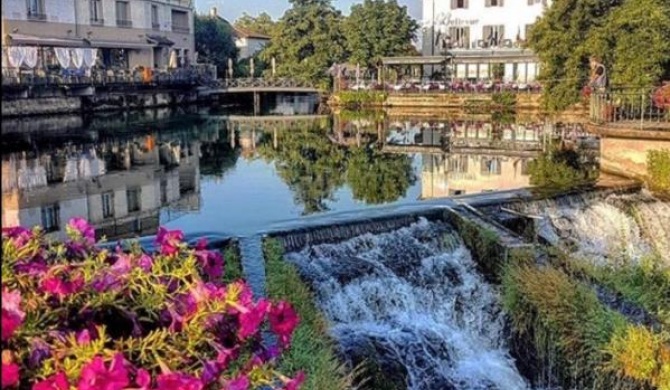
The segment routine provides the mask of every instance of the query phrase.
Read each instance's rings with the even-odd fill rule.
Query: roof
[[[272,37],[259,33],[255,32],[245,29],[233,26],[234,31],[235,35],[239,38],[248,38],[266,40],[270,40],[271,38]]]

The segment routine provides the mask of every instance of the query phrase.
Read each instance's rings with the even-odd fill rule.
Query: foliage
[[[222,19],[217,16],[205,15],[196,15],[194,19],[194,29],[195,49],[202,61],[216,65],[219,77],[224,76],[228,58],[236,59],[238,52],[234,41],[232,27]]]
[[[655,334],[645,327],[637,326],[631,326],[617,333],[608,345],[606,350],[612,357],[611,366],[622,375],[633,378],[642,382],[646,382],[659,389],[670,389],[670,333],[666,332]]]
[[[239,157],[239,150],[232,148],[229,141],[231,128],[224,133],[214,142],[205,142],[201,144],[201,150],[202,156],[200,160],[200,174],[204,176],[211,176],[221,178],[230,170],[235,166]]]
[[[273,20],[271,16],[265,12],[260,13],[259,15],[255,17],[243,12],[243,14],[234,22],[234,26],[248,31],[259,33],[264,35],[271,36],[275,27],[277,23]]]
[[[73,219],[67,227],[69,239],[63,242],[48,241],[38,228],[32,231],[21,228],[3,229],[2,305],[3,389],[22,383],[20,388],[51,389],[118,390],[129,388],[177,390],[181,389],[296,388],[305,379],[302,372],[290,380],[274,368],[282,353],[290,351],[291,339],[299,320],[291,305],[283,301],[253,300],[249,287],[242,281],[223,284],[224,263],[220,252],[205,249],[207,244],[202,240],[192,248],[184,243],[182,232],[160,229],[156,240],[158,251],[152,254],[144,253],[136,243],[128,251],[101,249],[96,245],[93,228],[82,219]],[[276,335],[278,342],[274,345],[263,343],[260,330],[266,326]]]
[[[346,107],[355,107],[375,105],[380,105],[384,103],[388,97],[388,93],[384,92],[363,90],[363,91],[348,91],[341,91],[337,92],[336,97],[337,101],[342,105]]]
[[[593,55],[600,56],[608,71],[608,76],[612,84],[630,85],[640,87],[651,87],[670,74],[670,31],[666,28],[670,23],[670,5],[664,0],[555,0],[542,17],[531,29],[528,44],[539,55],[542,64],[540,79],[543,84],[544,104],[550,109],[561,110],[580,100],[580,92],[589,79],[589,57]]]
[[[414,38],[419,27],[418,23],[409,15],[406,6],[400,6],[396,0],[387,1],[383,0],[366,0],[361,4],[352,5],[350,15],[343,21],[343,32],[346,39],[347,48],[350,55],[348,60],[352,63],[359,63],[363,66],[370,67],[377,67],[382,57],[389,56],[410,55],[414,49],[411,42]]]
[[[516,106],[517,102],[516,94],[512,92],[508,91],[493,93],[492,96],[492,101],[496,106],[504,108],[513,108]]]
[[[413,171],[410,157],[405,155],[397,155],[385,154],[374,148],[353,148],[350,152],[350,157],[348,161],[347,181],[351,188],[354,199],[364,201],[371,204],[385,203],[394,201],[406,193],[407,189],[417,181]]]
[[[660,150],[652,150],[647,153],[647,168],[649,173],[648,184],[651,190],[658,193],[664,197],[670,197],[670,150],[666,149]]]
[[[530,180],[531,184],[537,186],[542,190],[566,190],[581,186],[593,184],[598,174],[598,170],[582,161],[582,154],[581,150],[569,149],[555,145],[536,159],[530,162],[529,166]]]
[[[345,44],[341,28],[342,16],[331,4],[330,0],[291,0],[292,7],[282,17],[273,31],[271,41],[261,53],[261,58],[268,62],[275,56],[277,67],[277,76],[288,76],[316,83],[324,89],[330,88],[330,80],[327,71],[333,63],[341,62],[346,57],[344,48]]]
[[[305,389],[316,390],[342,390],[351,388],[351,377],[346,375],[346,369],[337,361],[333,343],[328,335],[325,320],[315,305],[313,295],[309,288],[303,283],[294,266],[287,263],[283,260],[283,249],[278,241],[270,238],[264,242],[263,249],[266,262],[267,287],[269,297],[276,299],[284,299],[292,302],[301,320],[295,332],[291,350],[284,355],[279,368],[289,373],[298,367],[306,371],[307,377],[305,384]]]

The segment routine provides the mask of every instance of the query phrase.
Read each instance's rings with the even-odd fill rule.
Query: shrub
[[[2,231],[3,258],[2,277],[2,388],[14,387],[40,389],[118,390],[128,388],[151,389],[198,389],[297,388],[305,377],[301,371],[292,380],[274,368],[282,353],[290,350],[292,337],[299,320],[292,306],[284,301],[253,300],[249,287],[242,281],[223,283],[224,260],[219,252],[206,250],[204,240],[190,248],[183,240],[182,232],[160,229],[157,237],[157,253],[144,253],[136,243],[128,251],[101,249],[96,246],[93,228],[81,219],[73,219],[67,227],[69,239],[63,242],[50,241],[37,229],[9,228]],[[260,330],[267,326],[278,338],[276,345],[265,345]]]
[[[372,105],[378,105],[382,104],[386,101],[388,94],[385,92],[363,90],[365,91],[342,91],[337,93],[337,97],[341,105],[349,107]]]
[[[666,149],[659,150],[652,150],[648,152],[647,157],[648,173],[649,171],[648,185],[650,189],[663,197],[670,197],[670,150]]]

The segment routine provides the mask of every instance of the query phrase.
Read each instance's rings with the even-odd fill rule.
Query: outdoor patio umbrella
[[[250,77],[252,77],[253,79],[255,72],[254,59],[253,56],[250,60]]]
[[[178,64],[177,54],[175,50],[171,51],[168,67],[171,68],[177,68]]]

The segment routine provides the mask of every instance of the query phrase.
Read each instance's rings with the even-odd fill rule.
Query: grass
[[[308,378],[302,388],[308,390],[335,390],[352,388],[353,374],[348,374],[346,368],[337,358],[333,342],[327,334],[327,326],[325,320],[315,305],[313,295],[309,288],[303,283],[295,267],[283,260],[284,251],[280,243],[275,240],[269,239],[264,242],[263,248],[266,261],[266,279],[268,296],[273,299],[280,299],[290,301],[300,316],[300,323],[295,332],[291,348],[282,358],[279,367],[281,371],[290,373],[304,370]]]
[[[647,153],[647,161],[649,177],[648,176],[647,184],[650,190],[660,197],[666,199],[670,199],[670,150],[666,149],[662,149],[660,150],[652,150]]]
[[[232,243],[226,246],[223,250],[223,254],[225,263],[224,275],[223,280],[227,284],[232,282],[243,278],[242,268],[241,263],[241,257],[239,251],[239,249],[236,244]]]

